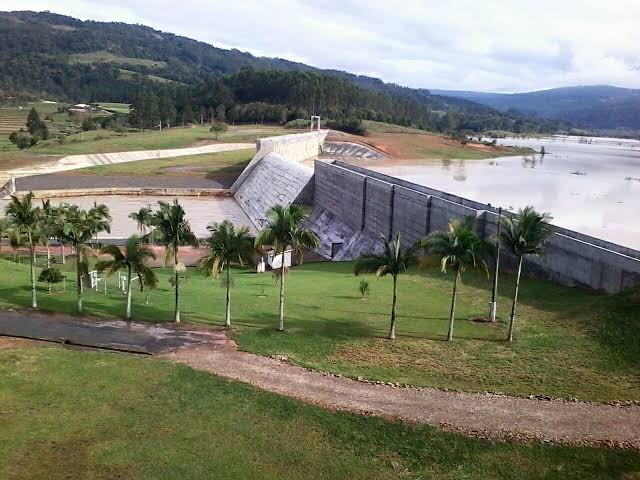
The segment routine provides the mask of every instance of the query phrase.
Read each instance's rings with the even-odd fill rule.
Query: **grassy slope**
[[[83,141],[81,133],[68,136],[62,145],[55,139],[48,140],[28,150],[21,152],[9,146],[9,151],[2,151],[4,144],[0,144],[0,170],[50,161],[49,155],[65,155],[142,150],[184,148],[213,138],[207,126],[189,128],[173,128],[167,130],[141,133],[137,132],[121,133],[110,131],[101,130],[85,132]],[[256,138],[286,134],[294,132],[280,127],[247,125],[230,128],[228,132],[220,135],[219,142],[224,143],[254,143]]]
[[[470,391],[497,391],[519,395],[542,394],[600,401],[619,400],[640,400],[640,378],[638,374],[640,354],[640,299],[604,296],[530,280],[523,281],[516,342],[511,345],[504,342],[506,322],[497,326],[473,323],[470,319],[485,312],[489,296],[487,280],[468,274],[460,291],[455,342],[444,343],[452,277],[434,273],[413,272],[400,280],[398,338],[395,344],[386,340],[391,283],[389,279],[371,280],[373,294],[366,300],[360,300],[357,291],[359,280],[350,274],[351,264],[317,263],[294,268],[287,285],[287,334],[276,333],[277,289],[271,276],[238,271],[234,274],[233,305],[234,335],[242,349],[262,354],[282,354],[303,365],[323,370],[381,380]],[[183,317],[186,321],[223,324],[224,290],[216,283],[189,269],[187,283],[183,290]],[[28,267],[0,260],[0,306],[29,305]],[[172,317],[172,300],[168,271],[162,271],[158,289],[151,293],[151,306],[144,306],[140,293],[134,292],[134,316],[140,320],[169,321]],[[85,303],[88,313],[109,316],[122,314],[124,297],[115,292],[115,280],[111,280],[110,294],[88,293]],[[74,307],[73,288],[50,297],[40,288],[40,308],[71,313]],[[498,316],[508,318],[509,299],[513,278],[506,275],[501,281]]]
[[[520,480],[540,478],[558,479],[621,478],[624,474],[640,470],[639,453],[600,449],[563,448],[538,444],[518,446],[507,443],[468,439],[434,429],[328,411],[187,368],[148,358],[43,347],[0,351],[0,399],[3,427],[0,431],[0,477],[10,479],[122,478],[143,479],[339,479],[451,478],[460,479],[512,478]]]
[[[235,151],[196,155],[154,160],[148,160],[108,165],[103,165],[77,170],[72,173],[76,174],[97,175],[104,175],[169,176],[175,175],[182,176],[205,176],[209,178],[224,176],[237,176],[244,168],[248,162],[255,154],[255,149],[249,149]],[[181,167],[184,166],[193,167],[193,170],[183,171],[164,171],[168,167]]]

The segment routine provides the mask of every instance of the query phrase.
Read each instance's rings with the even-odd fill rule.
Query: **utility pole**
[[[496,321],[497,298],[498,280],[500,257],[500,240],[501,228],[502,206],[498,210],[498,220],[496,240],[496,250],[495,265],[493,274],[492,297],[490,305],[490,310],[489,315],[490,321],[495,323]]]

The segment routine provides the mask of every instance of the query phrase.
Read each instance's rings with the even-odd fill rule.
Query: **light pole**
[[[490,305],[490,309],[489,316],[491,322],[496,322],[497,296],[498,280],[500,257],[500,240],[501,228],[502,206],[498,210],[498,221],[496,239],[496,250],[495,265],[493,274],[492,297]]]

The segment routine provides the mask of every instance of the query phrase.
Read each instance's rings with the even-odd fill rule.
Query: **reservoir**
[[[551,137],[521,139],[509,138],[497,140],[501,144],[532,148],[539,152],[543,146],[546,152],[544,156],[537,154],[496,158],[488,160],[446,160],[413,162],[394,160],[393,164],[369,161],[357,163],[379,172],[477,201],[513,210],[532,204],[538,210],[552,213],[554,224],[632,248],[640,249],[640,141],[610,138],[592,138],[555,136]]]

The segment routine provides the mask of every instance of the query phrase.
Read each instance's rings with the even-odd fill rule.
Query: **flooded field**
[[[93,207],[94,202],[104,203],[108,206],[113,219],[110,233],[99,234],[99,238],[107,239],[111,238],[118,239],[126,238],[131,235],[138,232],[136,222],[128,218],[129,213],[136,211],[143,207],[157,209],[159,200],[170,202],[174,199],[170,197],[146,196],[87,196],[85,197],[72,197],[61,199],[52,199],[52,204],[66,203],[78,205],[86,209]],[[187,217],[195,234],[200,238],[208,236],[206,226],[213,222],[218,222],[228,219],[238,226],[249,226],[254,234],[255,230],[250,221],[233,198],[217,197],[180,197],[180,202],[184,209]],[[0,211],[4,212],[7,200],[0,200]]]
[[[417,165],[406,162],[393,165],[370,161],[361,164],[382,173],[479,201],[513,210],[528,205],[534,205],[537,209],[552,213],[555,224],[633,248],[640,249],[640,224],[638,217],[640,210],[640,141],[606,138],[580,139],[576,137],[547,137],[538,139],[501,139],[498,143],[532,148],[539,152],[543,146],[546,152],[544,156],[538,154],[519,157],[502,157],[489,160],[459,160],[423,162]]]

